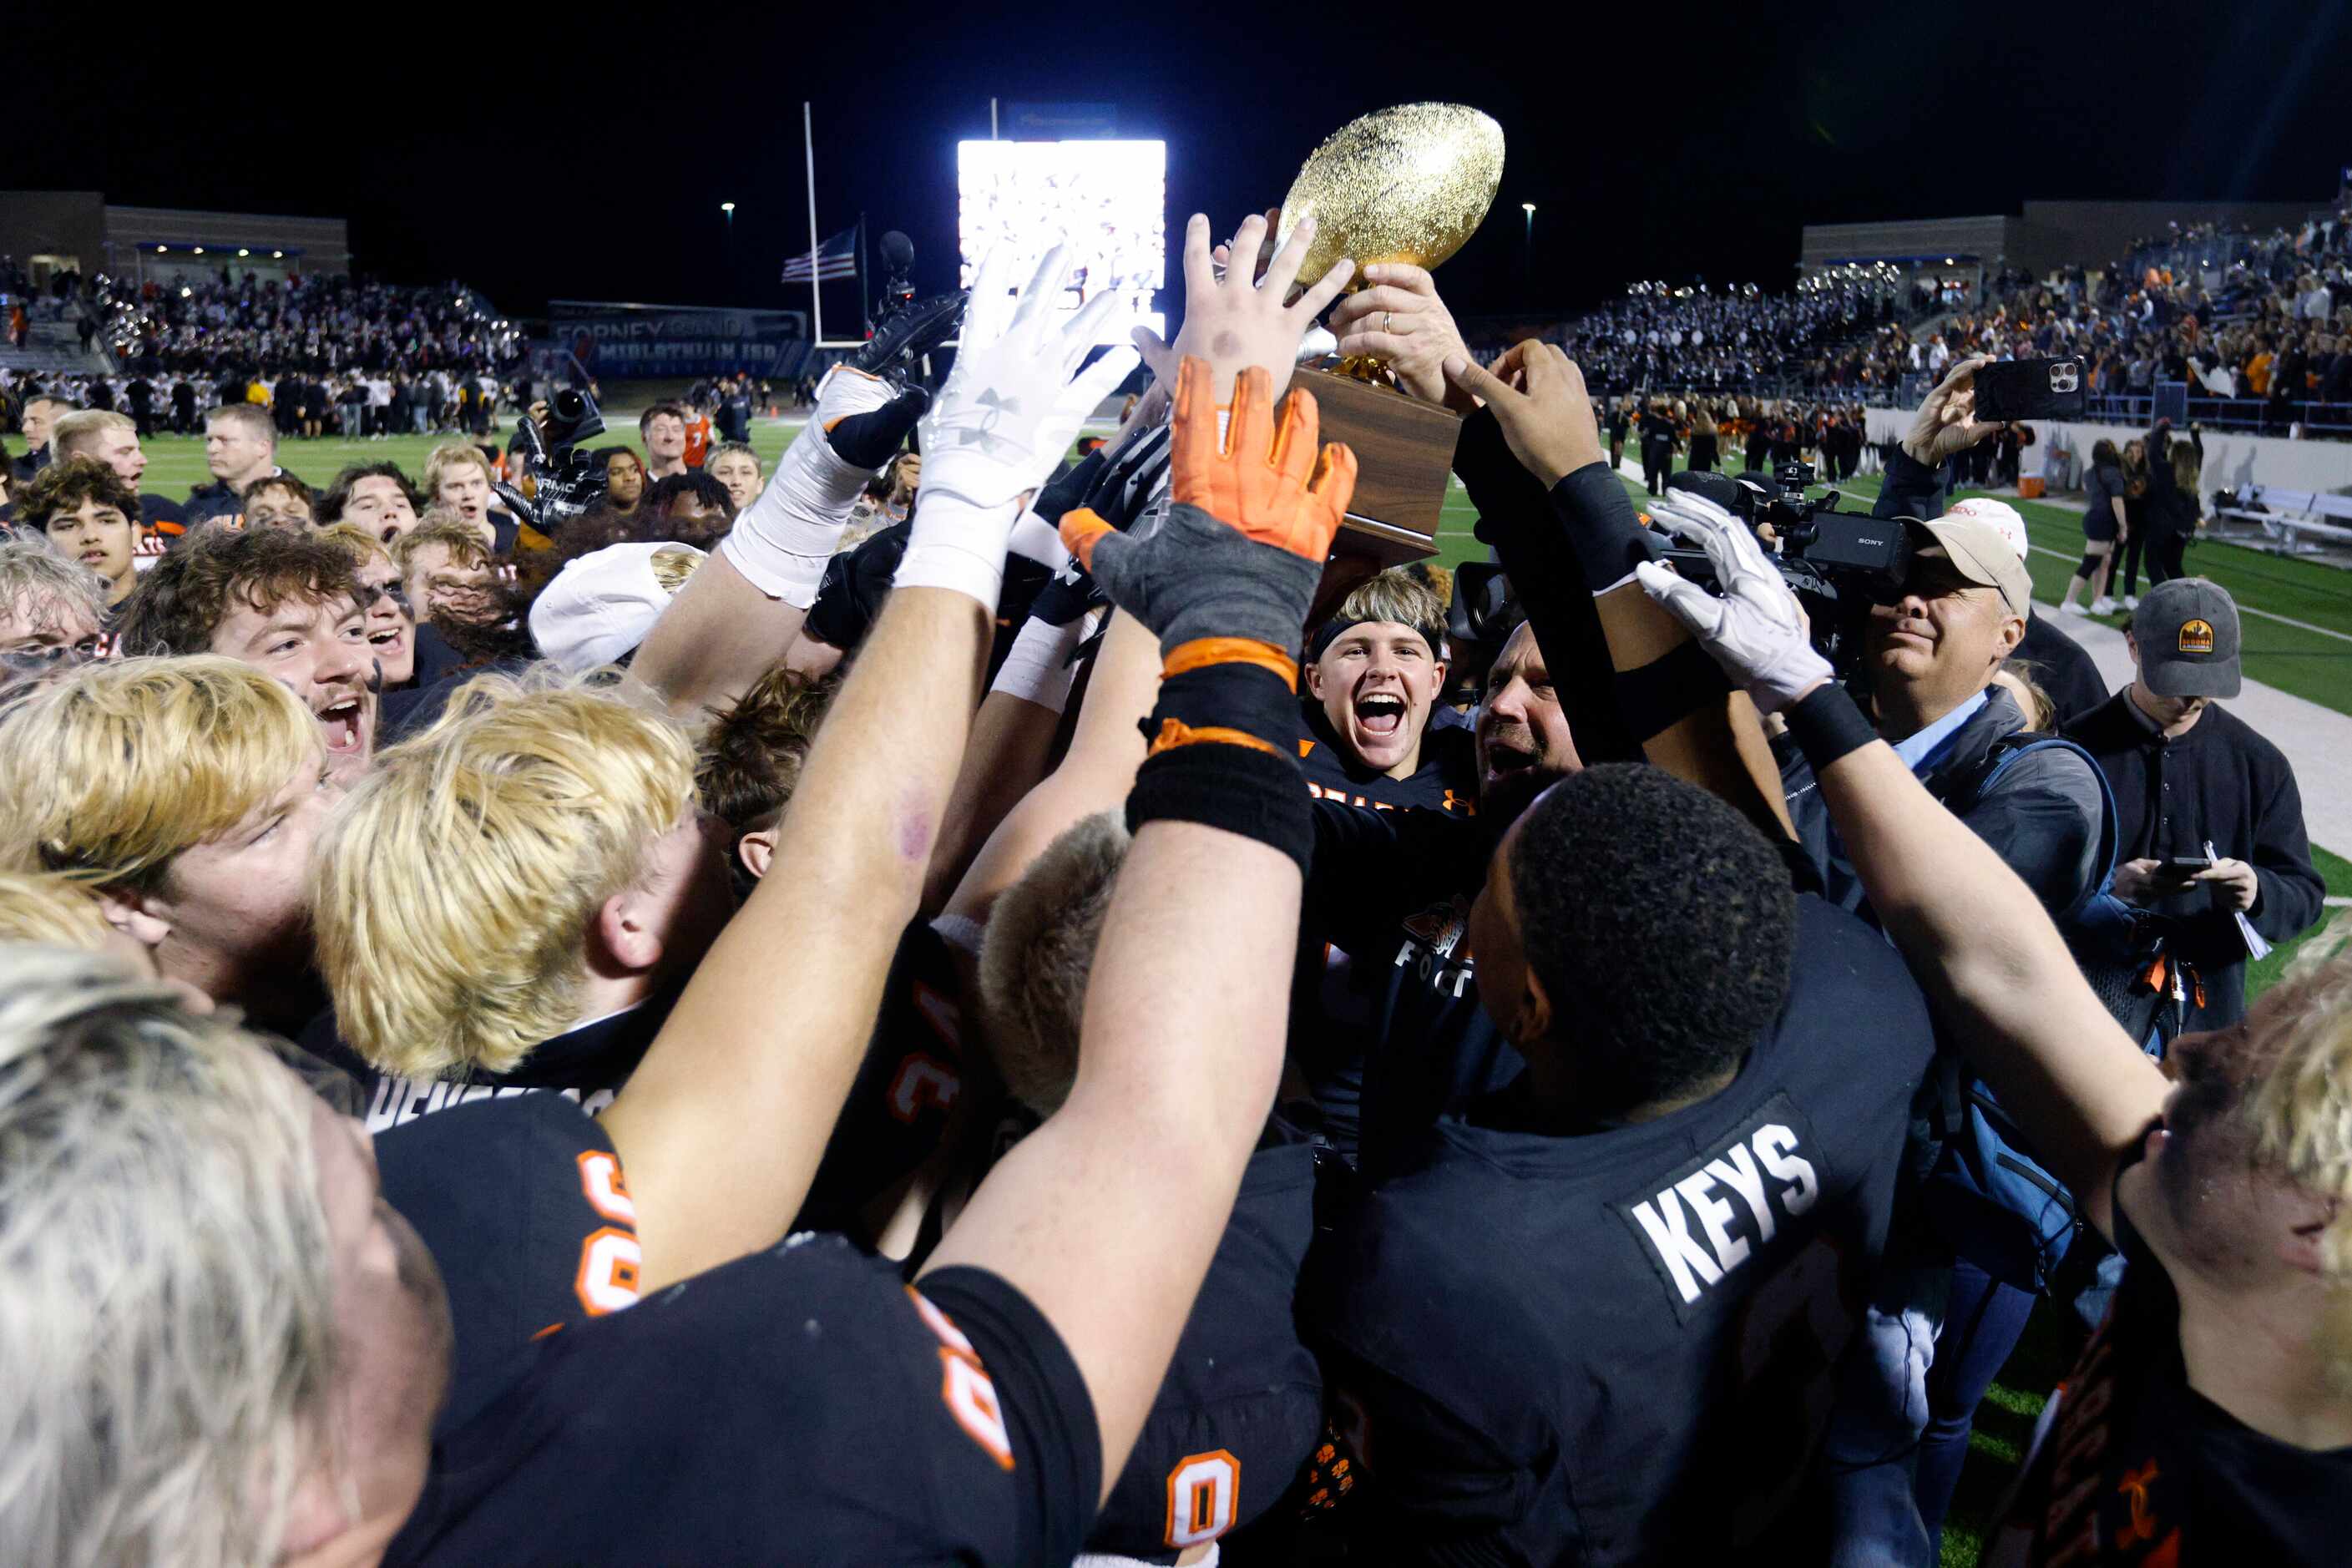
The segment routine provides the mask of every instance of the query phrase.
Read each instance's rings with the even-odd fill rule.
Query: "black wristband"
[[[1632,574],[1639,562],[1657,559],[1662,549],[1655,536],[1644,530],[1622,482],[1604,461],[1596,461],[1568,474],[1553,486],[1549,496],[1583,575],[1587,591],[1598,595]]]
[[[1696,640],[1686,640],[1651,663],[1615,675],[1613,688],[1619,709],[1630,731],[1639,739],[1646,742],[1700,709],[1719,702],[1733,688],[1721,668]]]
[[[1801,700],[1782,710],[1790,735],[1794,737],[1816,775],[1845,755],[1880,739],[1871,722],[1843,686],[1833,680],[1823,682]]]
[[[1171,747],[1146,759],[1127,798],[1126,819],[1131,832],[1154,820],[1188,821],[1223,829],[1268,845],[1292,858],[1304,877],[1312,857],[1315,837],[1311,805],[1295,756],[1230,743],[1202,742]]]
[[[1294,689],[1278,675],[1262,665],[1235,661],[1206,665],[1163,679],[1152,713],[1139,725],[1148,744],[1157,744],[1171,721],[1191,731],[1223,730],[1238,731],[1277,751],[1292,750],[1298,728],[1298,706]]]

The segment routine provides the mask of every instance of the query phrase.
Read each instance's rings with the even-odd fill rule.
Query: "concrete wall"
[[[2020,219],[1998,215],[1931,219],[1902,220],[1803,226],[1800,263],[1811,267],[1858,259],[1954,256],[1974,256],[1990,267],[2011,248]]]
[[[2203,489],[2235,489],[2255,481],[2293,490],[2352,491],[2352,442],[2260,437],[2239,433],[2207,431]],[[2038,443],[2023,455],[2024,472],[2032,473],[2053,440],[2075,454],[2074,480],[2077,486],[2093,445],[2103,437],[2121,444],[2147,434],[2144,428],[2090,423],[2037,424]],[[1867,409],[1867,433],[1873,441],[1899,437],[1909,429],[1916,410]]]
[[[86,273],[105,266],[103,204],[100,193],[84,191],[0,191],[0,253],[9,254],[22,263],[34,255],[49,254],[75,257]]]

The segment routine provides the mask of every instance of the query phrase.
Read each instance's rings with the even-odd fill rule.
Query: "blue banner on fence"
[[[741,371],[770,376],[787,374],[801,358],[809,339],[806,312],[793,310],[707,309],[610,301],[552,300],[550,312],[551,346],[572,355],[588,374],[600,379],[722,374]]]

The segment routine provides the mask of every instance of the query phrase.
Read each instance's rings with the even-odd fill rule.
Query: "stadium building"
[[[111,204],[100,193],[87,191],[0,191],[0,254],[16,258],[37,289],[62,272],[103,273],[137,281],[173,283],[218,277],[223,267],[268,279],[302,273],[348,274],[352,259],[345,218],[214,212]]]

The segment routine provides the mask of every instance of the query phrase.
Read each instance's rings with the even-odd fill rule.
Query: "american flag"
[[[818,248],[814,261],[814,278],[820,279],[847,279],[856,275],[856,231],[854,226],[824,240]],[[812,258],[803,252],[787,259],[782,268],[782,280],[787,283],[810,281],[812,278]]]

